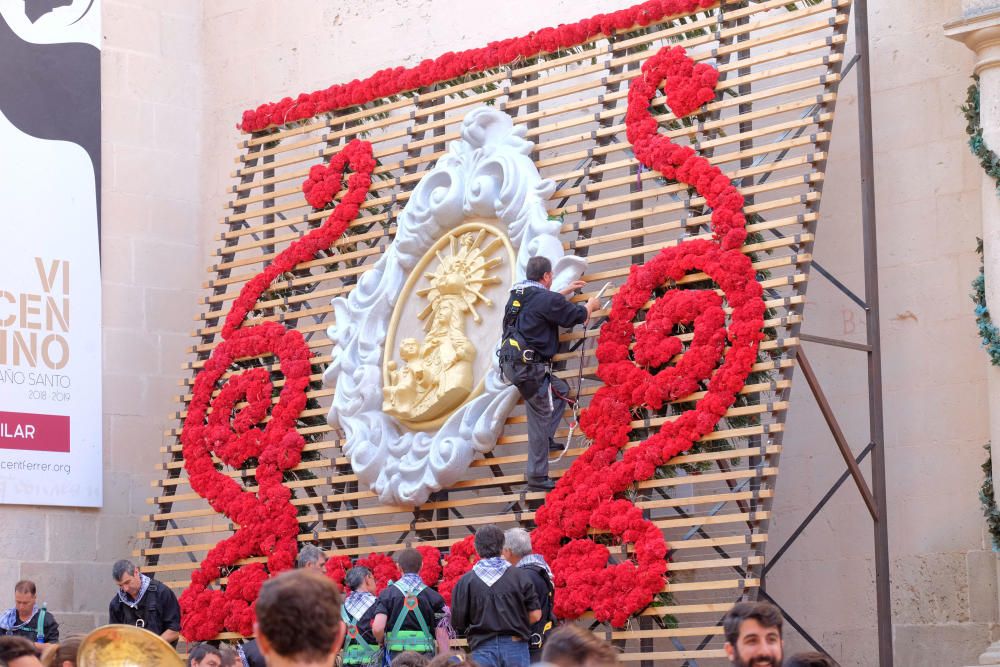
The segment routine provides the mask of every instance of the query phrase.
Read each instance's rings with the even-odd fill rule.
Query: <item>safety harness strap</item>
[[[44,643],[45,639],[44,626],[44,622],[47,610],[44,602],[38,614],[36,630],[37,642],[40,643]]]
[[[522,287],[511,290],[505,309],[503,323],[503,330],[501,344],[497,352],[501,362],[506,361],[517,361],[528,363],[543,361],[540,357],[535,358],[535,351],[529,349],[525,338],[520,328],[520,317],[523,311],[540,292],[540,288],[534,287]]]
[[[422,653],[434,652],[433,635],[419,607],[419,594],[427,587],[420,583],[411,589],[400,581],[392,583],[404,595],[403,606],[387,638],[386,643],[390,650],[411,650]],[[406,618],[410,613],[414,615],[420,627],[420,633],[401,630]]]
[[[346,605],[341,605],[341,616],[347,627],[347,631],[343,651],[343,665],[356,665],[367,664],[377,651],[377,647],[370,644],[365,640],[358,626],[359,619],[354,618],[346,609]]]

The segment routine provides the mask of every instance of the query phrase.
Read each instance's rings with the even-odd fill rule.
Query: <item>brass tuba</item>
[[[115,624],[99,627],[85,636],[80,646],[77,657],[77,667],[185,667],[184,662],[173,647],[161,637],[145,629],[128,625]]]

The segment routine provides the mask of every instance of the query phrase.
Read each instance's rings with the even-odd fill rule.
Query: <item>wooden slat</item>
[[[737,105],[741,99],[755,101],[817,85],[824,85],[827,81],[837,82],[837,75],[824,75],[824,78],[811,79],[766,90],[751,95],[734,98]],[[384,159],[401,152],[396,147],[375,154],[384,163],[376,169],[376,175],[410,166],[415,166],[439,158],[440,154],[434,154],[406,160],[393,164],[386,164]],[[240,187],[242,191],[279,183],[292,179],[302,180],[306,175],[309,169],[302,169],[282,175],[255,181]],[[291,166],[307,160],[316,161],[333,154],[338,149],[332,148],[323,150],[323,155],[312,153],[289,157],[277,164],[273,163],[269,166]],[[706,105],[706,111],[711,112],[734,106],[734,101],[723,99]],[[497,98],[498,94],[488,94],[479,98],[462,100],[461,106],[472,106],[476,103]],[[263,166],[234,171],[233,178],[240,178],[263,171]],[[757,81],[768,77],[779,76],[779,73],[771,74],[765,72],[748,76],[756,77],[750,81]],[[662,122],[668,122],[676,119],[671,113],[656,117]],[[824,23],[815,23],[806,32],[821,30],[827,27]],[[664,105],[666,100],[663,96],[653,99],[653,105]],[[613,78],[624,81],[637,75],[637,72]],[[559,92],[563,95],[581,92],[574,87]],[[543,101],[538,99],[519,101],[517,105]],[[445,136],[448,141],[458,137],[457,132]],[[507,104],[507,110],[513,108],[515,104]],[[456,121],[464,114],[457,114]],[[838,22],[845,21],[842,15]],[[516,116],[515,123],[519,122],[520,118]],[[223,221],[232,220],[235,218],[228,218]],[[625,94],[618,94],[623,98]],[[392,138],[388,135],[384,138]]]
[[[306,123],[292,129],[280,129],[260,137],[245,140],[237,146],[242,149],[282,140],[288,137],[343,123],[366,120],[376,115],[383,114],[407,105],[405,101],[383,104],[371,109],[334,116],[331,120]],[[686,23],[679,27],[670,26],[631,39],[616,41],[615,45],[618,50],[632,49],[644,46],[656,41],[673,38],[698,28],[715,29],[718,20],[710,17]],[[511,70],[511,76],[521,78],[547,70],[564,67],[592,58],[595,54],[589,49],[584,49],[582,53],[551,59],[546,58],[540,62]],[[503,73],[476,80],[457,84],[421,95],[422,100],[441,99],[448,95],[464,91],[490,83],[497,83],[507,78]],[[737,10],[727,9],[723,11],[728,21],[743,19],[788,5],[780,0],[769,0],[765,2],[754,3]],[[828,4],[812,11],[808,15],[818,14],[833,7]],[[731,30],[724,35],[729,38],[742,34]],[[795,20],[808,14],[789,15],[788,20]],[[582,46],[590,45],[600,40],[596,38],[586,41]],[[668,18],[660,25],[670,25],[674,19]],[[723,7],[730,4],[736,4],[738,0],[721,3]],[[416,117],[426,117],[426,113]],[[840,6],[848,4],[841,1]]]
[[[751,102],[767,99],[819,85],[828,79],[839,80],[839,75],[829,74],[775,86],[753,94]],[[303,207],[302,200],[291,204],[254,209],[224,217],[221,221],[226,224],[248,220],[271,213],[283,213]],[[625,125],[616,125],[591,132],[559,140],[555,144],[538,143],[539,150],[551,149],[568,143],[585,141],[598,137],[624,133]],[[435,160],[444,153],[435,153],[417,158],[407,158],[391,165],[382,164],[375,173],[384,173],[416,166]],[[747,101],[745,97],[724,98],[706,105],[706,112],[710,113],[733,107]],[[369,192],[376,193],[382,189],[395,186],[404,182],[401,177],[399,183],[394,179],[386,182],[374,178]],[[695,130],[686,128],[667,132],[665,136],[678,137],[692,136]],[[317,155],[303,155],[283,161],[290,164],[306,161],[316,162]],[[287,175],[284,180],[294,179],[301,181],[308,174],[308,168]],[[316,212],[296,219],[302,222],[325,217],[329,213]],[[665,113],[655,117],[662,125],[676,119],[672,113]],[[389,200],[371,199],[365,203],[367,207],[385,204]],[[560,162],[537,161],[539,168],[551,166]],[[652,104],[665,104],[665,96],[652,99]],[[376,158],[386,158],[398,152],[393,148],[393,152],[377,155]],[[741,119],[726,120],[722,126],[739,123]],[[260,185],[280,183],[273,178],[266,183],[262,181]],[[406,196],[396,198],[400,203],[405,202]],[[722,121],[716,121],[714,128],[719,128]],[[416,180],[416,175],[407,180]],[[773,114],[783,113],[774,110]],[[456,134],[451,140],[458,139]],[[626,145],[620,144],[619,149]],[[337,151],[331,149],[331,154]]]
[[[664,135],[674,138],[694,137],[697,133],[722,130],[730,126],[786,114],[818,104],[831,104],[836,98],[836,93],[828,93],[816,99],[810,98],[781,103],[765,108],[730,116],[723,119],[668,132]],[[218,234],[216,240],[227,240],[302,223],[306,218],[293,218],[263,225],[248,226]],[[234,201],[230,203],[241,206],[276,197],[301,196],[301,187],[297,186],[273,193],[268,193]],[[634,163],[630,158],[592,168],[588,173],[595,174],[616,169],[626,168]],[[747,174],[773,170],[779,168],[780,162],[772,165],[754,167],[753,171],[737,170],[729,174],[733,178],[740,178]],[[547,177],[558,182],[581,175],[582,169],[548,175]],[[414,173],[399,177],[398,184],[415,183],[423,174]],[[374,182],[371,192],[376,192],[387,187],[395,187],[395,181],[388,184]],[[601,117],[613,118],[621,115],[621,109],[602,113]],[[384,165],[380,168],[384,172],[410,165],[402,162],[391,167]],[[662,122],[673,120],[671,113],[656,117]],[[643,179],[657,178],[653,172],[641,175]],[[553,131],[565,129],[559,122],[552,125]],[[286,212],[305,205],[302,201],[298,205],[281,211]],[[306,177],[307,170],[296,177],[302,178]],[[657,98],[654,102],[664,102],[666,98]],[[552,196],[559,197],[562,191],[558,191]],[[520,119],[515,119],[515,124],[519,124]],[[317,214],[313,220],[322,217]],[[588,140],[591,135],[585,135]]]

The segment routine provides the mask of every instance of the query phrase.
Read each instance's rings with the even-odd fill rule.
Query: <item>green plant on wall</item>
[[[961,107],[967,121],[966,131],[969,136],[968,142],[971,151],[987,174],[995,181],[1000,193],[1000,158],[985,144],[980,118],[980,82],[978,76],[973,76],[973,82],[968,89],[966,103]],[[986,298],[983,243],[982,239],[977,239],[977,251],[981,259],[979,275],[973,280],[971,297],[975,306],[976,322],[983,345],[993,365],[1000,366],[1000,330],[994,325],[986,303]],[[994,551],[1000,551],[1000,512],[995,499],[992,475],[991,446],[988,442],[984,447],[987,452],[987,458],[982,467],[984,479],[979,491],[979,496]]]
[[[1000,553],[1000,513],[995,500],[992,475],[991,450],[991,444],[987,443],[984,447],[987,453],[986,461],[981,465],[984,475],[984,480],[980,488],[979,495],[987,525],[991,537],[993,550]]]

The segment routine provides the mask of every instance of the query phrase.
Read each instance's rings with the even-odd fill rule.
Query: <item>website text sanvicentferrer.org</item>
[[[57,463],[41,463],[22,460],[6,460],[0,459],[0,471],[37,471],[41,472],[70,474],[71,470],[71,465],[67,463],[63,464]]]

